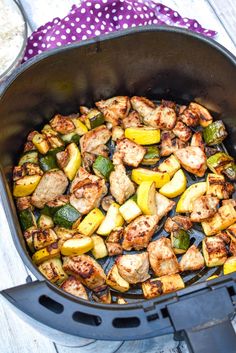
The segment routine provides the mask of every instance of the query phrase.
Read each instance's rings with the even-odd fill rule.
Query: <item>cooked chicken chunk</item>
[[[120,125],[120,124],[124,118],[128,115],[130,108],[130,102],[129,97],[125,96],[117,96],[106,100],[102,100],[98,102],[94,103],[100,111],[104,114],[105,120],[106,121],[112,123],[113,126]]]
[[[186,126],[183,122],[179,121],[178,121],[172,131],[180,140],[186,142],[191,138],[192,134],[192,132],[190,128]]]
[[[110,180],[110,191],[112,195],[116,200],[119,204],[123,204],[127,199],[135,193],[135,188],[133,183],[129,178],[126,173],[125,167],[124,166],[120,164],[115,166],[115,171],[111,172],[109,180]]]
[[[196,112],[192,110],[188,107],[180,114],[179,119],[183,122],[188,126],[197,126],[199,123],[199,114]]]
[[[196,132],[192,135],[191,143],[191,146],[196,147],[198,147],[202,149],[203,152],[204,150],[204,143],[202,135],[202,132],[200,131]]]
[[[76,277],[83,284],[90,289],[96,292],[100,291],[106,288],[106,276],[102,268],[99,263],[94,260],[93,258],[88,255],[80,255],[78,256],[68,257],[64,257],[63,262],[63,268],[65,272],[71,275]]]
[[[130,223],[125,227],[124,234],[124,239],[122,245],[122,247],[126,250],[132,250],[130,249],[140,250],[147,247],[156,229],[157,223],[158,225],[159,217],[157,216],[146,216],[142,215],[137,218]]]
[[[86,291],[83,285],[79,280],[72,276],[70,276],[67,280],[62,283],[61,288],[65,291],[75,296],[83,299],[88,300],[88,296]]]
[[[222,231],[220,232],[215,235],[219,237],[226,243],[224,244],[229,244],[231,240],[231,239],[230,235],[225,232],[227,231]],[[230,227],[229,228],[230,230]]]
[[[147,251],[142,253],[138,254],[125,255],[119,256],[117,260],[116,261],[117,266],[120,276],[124,278],[128,283],[133,284],[143,282],[149,278],[150,278],[150,276],[148,272],[149,270],[149,264]]]
[[[193,203],[193,211],[190,216],[192,222],[201,222],[201,221],[211,217],[217,212],[217,207],[219,203],[219,198],[208,195],[205,195],[207,196],[202,196],[196,199]]]
[[[180,267],[181,271],[192,271],[201,269],[204,265],[205,264],[203,256],[196,246],[194,245],[192,245],[182,257],[180,261]]]
[[[114,243],[119,243],[123,236],[124,232],[124,228],[122,227],[118,227],[116,228],[110,233],[106,239],[107,242]]]
[[[121,255],[123,253],[123,249],[121,244],[118,243],[106,242],[106,246],[108,251],[108,256],[112,256]]]
[[[67,178],[64,173],[60,170],[54,170],[46,172],[45,173],[42,177],[31,198],[31,202],[34,206],[39,208],[43,208],[46,203],[53,200],[58,196],[64,193],[68,185],[68,182]]]
[[[104,124],[100,126],[91,130],[82,136],[80,140],[81,151],[82,155],[86,152],[95,153],[100,145],[105,145],[111,137],[111,133]]]
[[[139,115],[136,111],[131,111],[128,116],[124,118],[122,122],[125,129],[131,127],[141,127],[142,125],[141,117]]]
[[[157,192],[156,193],[156,199],[157,211],[157,215],[159,218],[160,219],[166,215],[175,205],[175,202],[169,199],[163,195]]]
[[[148,99],[144,97],[133,96],[130,101],[133,109],[138,112],[139,115],[144,118],[144,117],[148,116],[153,112],[156,107],[156,106],[153,102]]]
[[[207,168],[206,161],[206,156],[202,150],[198,147],[188,146],[188,147],[180,149],[174,152],[175,156],[176,156],[180,163],[185,169],[191,173],[195,174],[196,176],[200,177],[204,176],[205,172]]]
[[[222,205],[225,205],[230,204],[234,207],[236,207],[236,200],[234,199],[227,199],[229,200],[224,200],[222,201]]]
[[[16,199],[16,202],[17,208],[20,212],[21,211],[28,209],[33,209],[33,206],[31,204],[31,197],[29,196],[27,197],[20,197]]]
[[[145,148],[126,138],[120,140],[119,141],[118,139],[115,152],[113,156],[113,163],[117,165],[117,164],[121,164],[123,162],[128,165],[130,166],[137,167],[141,162],[146,152]]]
[[[160,151],[161,156],[168,156],[172,154],[174,152],[179,149],[185,148],[187,145],[186,143],[177,138],[174,138],[175,135],[171,132],[167,131],[163,131],[161,135],[161,153]]]
[[[63,116],[59,114],[58,114],[54,116],[54,117],[50,122],[51,127],[57,132],[61,134],[67,134],[74,131],[75,130],[75,126],[72,120],[66,116]]]
[[[104,179],[98,177],[89,173],[81,167],[78,171],[76,176],[71,184],[70,191],[72,194],[70,197],[70,201],[71,205],[75,207],[80,213],[85,214],[89,212],[94,208],[99,207],[102,198],[106,195],[107,191],[107,187]]]
[[[193,224],[192,223],[189,217],[180,215],[177,215],[173,217],[172,218],[168,217],[165,223],[164,228],[166,232],[170,233],[176,231],[180,229],[188,230],[191,229]]]
[[[231,240],[229,249],[231,254],[234,256],[236,256],[236,242]]]
[[[171,240],[164,237],[161,237],[161,238],[149,244],[147,249],[148,251],[150,264],[155,274],[155,275],[159,276],[168,275],[174,274],[179,272],[179,265],[175,254],[171,246]]]

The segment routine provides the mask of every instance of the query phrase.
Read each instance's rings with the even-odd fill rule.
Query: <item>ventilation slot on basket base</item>
[[[102,321],[100,316],[97,316],[86,313],[80,312],[74,312],[73,316],[72,317],[74,321],[79,322],[83,324],[89,325],[92,326],[98,326],[100,325]]]
[[[49,310],[57,314],[61,314],[62,313],[64,309],[63,305],[54,300],[49,297],[45,295],[41,295],[43,296],[40,296],[39,301],[40,304]]]
[[[125,328],[138,327],[140,324],[140,319],[136,317],[128,317],[126,318],[118,318],[114,319],[112,323],[114,327],[119,328]]]

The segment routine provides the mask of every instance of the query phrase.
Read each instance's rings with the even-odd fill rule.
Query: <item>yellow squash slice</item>
[[[126,129],[125,130],[125,137],[133,141],[138,144],[143,145],[148,145],[155,144],[160,142],[160,130],[146,127],[131,127]]]
[[[191,186],[187,188],[180,198],[177,204],[176,211],[176,212],[181,213],[183,213],[192,212],[193,208],[193,203],[198,197],[203,196],[206,192],[206,182],[200,182],[198,183],[192,184]]]
[[[140,208],[145,215],[155,215],[157,210],[156,209],[156,194],[155,183],[152,181],[143,181],[139,186],[137,190],[137,203]]]
[[[97,208],[95,208],[87,215],[79,225],[78,228],[79,233],[80,233],[87,236],[91,236],[97,229],[100,225],[104,219],[105,217],[101,211]]]
[[[39,175],[33,175],[31,176],[24,176],[24,177],[19,179],[14,183],[13,190],[13,195],[16,197],[21,197],[28,196],[32,194],[36,188],[41,178],[41,176]]]
[[[181,169],[177,171],[174,176],[169,183],[165,184],[159,191],[159,193],[169,198],[174,198],[182,194],[186,189],[187,184],[187,180],[185,175],[182,169]]]
[[[89,251],[93,248],[93,242],[91,238],[87,236],[84,237],[69,239],[64,242],[62,246],[61,251],[62,255],[68,256],[77,255],[81,255]]]
[[[77,171],[81,165],[81,155],[79,150],[76,144],[74,143],[72,143],[68,145],[65,151],[68,153],[69,157],[67,165],[63,168],[64,171],[69,180],[73,180],[73,179],[75,176]]]
[[[150,181],[155,182],[156,186],[156,188],[160,188],[164,185],[170,181],[170,177],[168,173],[164,172],[154,171],[148,169],[142,168],[135,168],[137,169],[133,169],[131,174],[131,178],[135,183],[139,185],[143,182],[146,181]]]
[[[98,234],[101,235],[105,236],[109,235],[114,228],[122,226],[124,222],[124,220],[119,211],[120,205],[116,203],[112,203],[109,208],[105,217],[97,231]]]
[[[129,223],[130,222],[134,219],[138,217],[138,216],[142,214],[142,212],[140,208],[134,200],[130,199],[129,198],[119,209],[119,210],[121,214],[125,220],[125,221]]]
[[[99,259],[104,257],[108,255],[108,251],[107,249],[103,238],[97,235],[92,235],[91,239],[93,243],[93,246],[92,253],[95,259]]]
[[[40,264],[45,261],[51,259],[60,255],[60,249],[58,245],[58,243],[53,243],[44,248],[41,249],[35,252],[32,257],[33,262],[37,265]]]
[[[227,275],[228,274],[236,271],[236,256],[233,256],[229,257],[226,261],[223,266],[223,271],[224,275]]]

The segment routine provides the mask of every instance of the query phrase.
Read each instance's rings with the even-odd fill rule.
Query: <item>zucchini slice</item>
[[[227,154],[222,152],[218,152],[207,159],[207,165],[210,170],[214,173],[219,174],[228,167],[234,162],[233,158],[231,157]]]
[[[219,120],[213,122],[203,129],[203,137],[206,144],[210,146],[218,144],[223,142],[223,141],[227,136],[228,135],[224,124],[223,121]]]
[[[103,124],[105,120],[104,117],[104,116],[99,110],[95,109],[91,109],[87,115],[85,119],[85,123],[88,129],[90,130],[95,128]]]
[[[65,272],[62,267],[62,263],[60,259],[61,258],[54,258],[43,262],[42,264],[38,266],[39,271],[51,282],[53,283],[57,283],[58,285],[65,281],[68,277],[68,276]]]
[[[34,249],[37,250],[39,250],[44,248],[54,243],[58,240],[57,234],[51,229],[37,229],[33,231],[32,232]]]
[[[18,165],[21,166],[25,163],[31,162],[30,163],[38,164],[38,152],[36,151],[30,151],[26,153],[22,155],[22,156],[19,161]]]
[[[107,249],[104,241],[103,238],[97,235],[92,235],[91,237],[93,244],[92,253],[95,259],[99,259],[104,257],[108,255],[108,251]]]
[[[19,217],[20,221],[23,231],[24,231],[32,227],[36,226],[36,222],[35,217],[31,210],[30,209],[26,209],[19,212]]]
[[[153,165],[157,163],[160,159],[160,152],[158,147],[156,146],[148,146],[146,149],[146,154],[145,154],[143,159],[141,163],[141,164],[146,165]]]
[[[60,253],[60,249],[57,242],[53,243],[48,246],[35,252],[32,257],[33,262],[37,265],[38,265],[47,260],[51,259],[55,257],[59,257]]]
[[[96,175],[98,175],[98,176],[106,179],[107,181],[109,178],[110,174],[114,169],[114,168],[113,164],[110,159],[105,157],[101,155],[99,155],[93,164],[93,169]]]
[[[38,224],[39,228],[43,229],[47,229],[55,227],[54,226],[53,220],[50,216],[43,214],[41,214],[38,220]]]
[[[48,154],[39,158],[39,162],[40,166],[43,171],[47,171],[49,170],[58,168],[57,161],[56,163],[56,158],[52,155]]]
[[[16,197],[21,197],[28,196],[32,194],[36,188],[41,178],[41,176],[39,175],[35,175],[29,176],[31,175],[27,175],[22,178],[18,179],[14,184],[13,189],[13,195]]]
[[[55,224],[61,227],[67,228],[71,229],[73,225],[81,216],[81,215],[74,207],[69,204],[67,204],[63,206],[58,210],[56,211],[53,217],[53,220]]]
[[[49,151],[50,147],[48,142],[45,136],[39,133],[36,133],[33,138],[32,141],[35,146],[41,154],[45,154]]]

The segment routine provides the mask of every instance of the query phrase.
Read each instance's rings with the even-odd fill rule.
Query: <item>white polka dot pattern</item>
[[[140,26],[153,25],[170,25],[183,27],[210,37],[216,36],[216,31],[205,29],[194,19],[182,18],[179,13],[162,4],[149,0],[95,0],[91,1],[82,1],[80,5],[73,5],[71,11],[63,19],[57,18],[39,28],[29,37],[23,62],[36,55],[48,50],[74,42],[88,39],[115,31]]]

